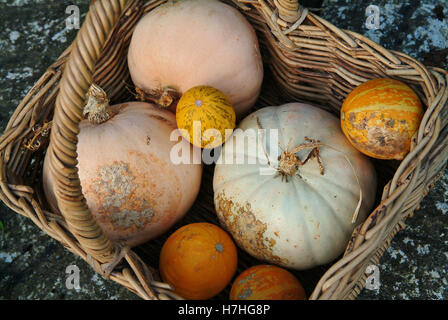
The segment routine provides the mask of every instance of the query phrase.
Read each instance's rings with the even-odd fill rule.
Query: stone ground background
[[[45,234],[27,219],[13,212],[1,203],[0,210],[0,299],[140,299],[121,286],[98,276],[88,265]],[[75,37],[76,31],[65,29],[66,7],[73,4],[79,6],[82,18],[88,10],[88,0],[55,1],[47,0],[0,0],[0,132],[2,132],[14,109],[21,99],[51,63],[56,59]],[[407,222],[409,226],[395,237],[379,264],[381,287],[377,290],[363,290],[357,299],[368,300],[378,299],[391,300],[426,299],[448,299],[448,277],[447,273],[448,251],[448,170],[441,179],[424,200],[419,211]],[[300,2],[310,8],[321,8],[320,15],[340,28],[349,29],[367,36],[389,49],[405,52],[426,64],[448,69],[448,1],[422,0],[391,1],[377,0],[332,0],[316,1],[310,0]],[[80,290],[68,290],[65,285],[66,277],[66,267],[74,264],[80,268]],[[379,30],[368,30],[365,25],[367,6],[378,5],[381,14]]]

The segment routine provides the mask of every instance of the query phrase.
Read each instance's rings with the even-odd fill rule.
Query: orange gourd
[[[176,231],[167,239],[162,248],[160,256],[160,273],[164,282],[171,284],[174,288],[174,292],[186,299],[202,300],[212,298],[224,289],[230,282],[236,271],[237,265],[237,249],[233,241],[230,237],[224,230],[217,226],[209,223],[193,223],[182,227]]]
[[[233,283],[230,294],[230,300],[306,300],[306,294],[304,289],[300,283],[293,274],[286,270],[277,266],[269,265],[258,265],[247,269],[238,276]]]
[[[355,148],[368,156],[379,159],[393,159],[402,160],[410,150],[411,140],[418,129],[424,112],[420,99],[414,91],[404,83],[393,79],[381,78],[368,81],[354,89],[346,98],[341,109],[341,124],[343,132]]]

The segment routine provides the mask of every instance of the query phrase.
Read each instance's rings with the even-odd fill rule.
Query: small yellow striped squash
[[[186,91],[182,96],[177,105],[176,114],[176,121],[182,135],[187,141],[198,147],[210,149],[221,146],[231,134],[236,124],[236,118],[235,111],[232,104],[226,95],[219,90],[209,86],[197,86]]]

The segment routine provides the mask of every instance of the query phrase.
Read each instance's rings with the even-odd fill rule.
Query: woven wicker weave
[[[404,220],[416,210],[429,189],[444,169],[448,154],[447,120],[448,72],[437,68],[429,68],[403,53],[387,50],[361,35],[338,28],[300,6],[297,0],[253,0],[249,1],[224,1],[241,9],[257,31],[266,68],[265,80],[257,108],[294,101],[303,101],[321,105],[337,115],[346,95],[356,86],[372,78],[387,77],[398,79],[408,84],[417,92],[425,106],[426,111],[418,132],[413,139],[411,151],[403,161],[374,161],[380,179],[377,206],[363,224],[357,227],[343,257],[331,265],[295,273],[308,291],[310,299],[354,299],[365,284],[367,265],[376,264],[394,236],[404,225]],[[78,128],[87,91],[92,83],[96,83],[106,91],[112,103],[128,101],[136,97],[130,93],[132,85],[127,68],[126,54],[133,28],[141,16],[166,1],[110,0],[97,0],[92,2],[88,15],[74,42],[47,71],[24,98],[13,114],[0,140],[1,198],[12,210],[29,218],[41,229],[87,262],[101,275],[119,283],[144,299],[171,299],[181,298],[172,293],[170,286],[160,281],[157,270],[159,252],[165,236],[133,249],[119,247],[107,238],[92,217],[82,194],[76,167],[76,148]],[[172,228],[195,221],[207,221],[218,223],[214,212],[211,182],[213,174],[213,166],[206,166],[200,193],[196,202],[184,220]],[[51,211],[42,191],[42,160],[47,151],[50,156],[60,214]],[[238,272],[258,262],[241,251]],[[216,298],[228,298],[228,288]]]

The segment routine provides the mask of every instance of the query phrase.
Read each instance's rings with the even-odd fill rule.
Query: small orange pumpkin
[[[224,230],[217,226],[209,223],[193,223],[182,227],[173,233],[163,245],[160,256],[160,273],[163,281],[170,284],[174,287],[174,292],[186,299],[203,300],[208,299],[213,297],[223,290],[230,282],[236,271],[237,265],[237,249],[232,239]]]
[[[343,132],[355,148],[370,157],[380,159],[393,159],[402,160],[410,150],[411,141],[418,128],[424,112],[420,99],[414,91],[404,83],[393,79],[381,78],[368,81],[354,89],[346,98],[341,109],[341,124]]]
[[[306,294],[304,289],[300,283],[293,274],[286,270],[277,266],[271,265],[257,265],[245,270],[235,280],[232,286],[230,294],[230,300],[306,300]]]

